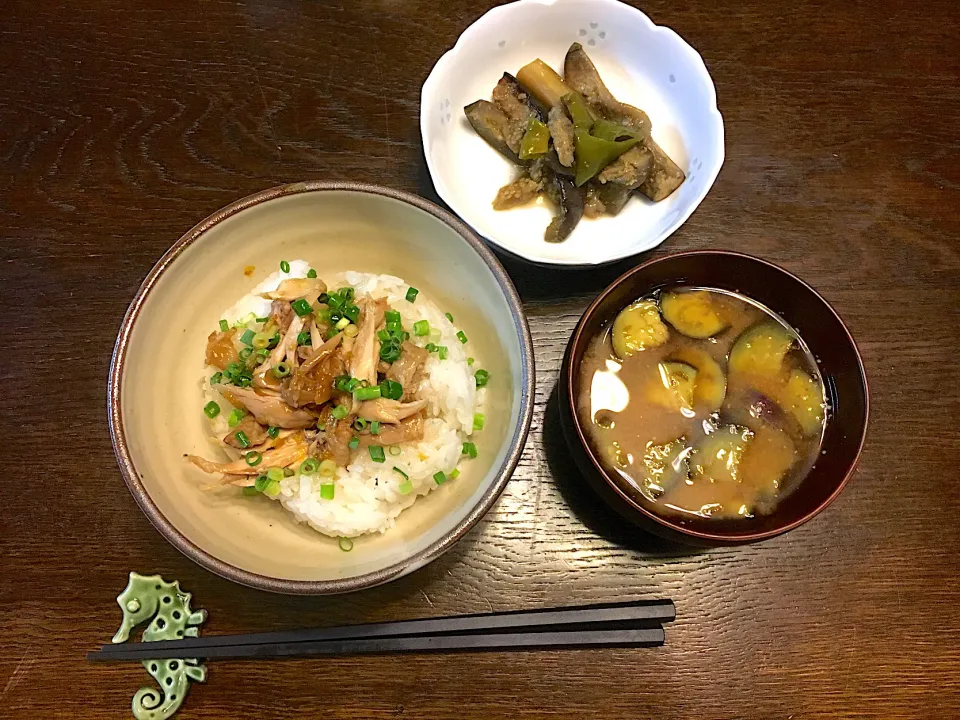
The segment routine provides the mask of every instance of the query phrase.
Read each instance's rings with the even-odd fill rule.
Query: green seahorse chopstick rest
[[[150,621],[142,636],[144,642],[179,639],[198,636],[199,627],[208,618],[205,610],[192,610],[190,606],[191,594],[180,589],[178,581],[167,583],[159,575],[143,576],[131,571],[127,588],[116,598],[123,614],[122,624],[112,640],[113,644],[125,642],[134,628],[146,621]],[[195,659],[145,660],[142,665],[159,684],[159,689],[144,686],[133,696],[132,711],[136,720],[161,720],[171,717],[180,707],[189,689],[191,681],[204,682],[207,669]]]

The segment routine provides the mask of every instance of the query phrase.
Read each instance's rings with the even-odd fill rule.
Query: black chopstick
[[[288,658],[323,655],[344,655],[448,652],[452,651],[529,650],[543,648],[614,647],[645,647],[663,645],[665,637],[662,627],[636,629],[533,632],[358,638],[304,642],[213,646],[205,649],[200,656],[205,659],[239,659]],[[134,660],[189,658],[196,656],[196,651],[180,648],[174,651],[154,648],[158,643],[137,644],[138,652],[129,654],[93,652],[87,656],[90,661],[116,662]]]
[[[626,623],[632,626],[657,624],[675,619],[675,607],[671,600],[659,601],[635,601],[623,603],[569,607],[529,611],[515,611],[355,625],[185,639],[150,643],[150,657],[212,657],[209,653],[212,648],[223,646],[260,645],[317,642],[351,639],[369,639],[418,635],[474,634],[499,630],[518,630],[579,629],[590,625]],[[126,660],[143,657],[141,644],[118,644],[101,647],[100,655],[123,656]],[[179,654],[191,650],[193,655]]]

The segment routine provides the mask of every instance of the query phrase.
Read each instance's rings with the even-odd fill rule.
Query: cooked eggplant
[[[536,200],[541,190],[541,185],[525,174],[516,180],[501,188],[493,202],[493,209],[498,210],[505,210],[520,206]]]
[[[776,399],[798,422],[804,435],[809,437],[817,435],[823,427],[824,415],[824,404],[821,384],[805,372],[798,369],[793,369],[784,385],[781,394]]]
[[[584,201],[583,192],[567,177],[558,174],[552,173],[546,184],[546,190],[548,195],[554,202],[557,208],[557,214],[548,226],[545,232],[545,241],[551,243],[562,242],[571,234],[583,215],[584,209]]]
[[[694,478],[710,479],[714,482],[733,483],[739,482],[741,461],[748,446],[754,437],[754,433],[746,427],[734,425],[727,425],[706,436],[695,446],[691,459]]]
[[[658,363],[658,370],[661,383],[673,400],[672,404],[678,405],[679,409],[687,414],[693,409],[695,389],[698,379],[698,373],[697,368],[684,362],[672,361]]]
[[[509,148],[519,155],[523,138],[530,126],[532,120],[543,122],[545,118],[528,93],[513,76],[505,72],[493,90],[492,95],[493,101],[507,119],[507,124],[505,130],[505,139]]]
[[[548,110],[560,103],[562,97],[570,91],[556,72],[549,66],[538,58],[521,68],[517,74],[517,80],[535,96]]]
[[[564,63],[564,83],[573,90],[581,94],[590,106],[599,112],[605,119],[615,121],[630,128],[643,138],[649,137],[651,126],[649,118],[643,111],[618,101],[604,84],[595,66],[579,43],[573,43],[567,52]]]
[[[661,319],[656,303],[650,300],[640,300],[623,309],[615,318],[612,329],[612,345],[614,352],[621,360],[647,348],[663,345],[669,338],[669,331]]]
[[[600,217],[606,214],[606,208],[599,196],[599,193],[594,185],[591,183],[586,189],[584,207],[584,216],[591,219]]]
[[[584,129],[577,128],[574,133],[575,141],[576,173],[575,182],[578,187],[583,185],[589,180],[593,178],[609,165],[639,142],[637,138],[632,137],[621,141],[603,139],[594,136]]]
[[[773,496],[780,488],[783,478],[797,460],[797,448],[785,432],[769,425],[761,425],[754,430],[754,436],[744,451],[740,464],[740,473],[743,481],[759,489],[764,489],[769,496]]]
[[[605,209],[606,214],[616,216],[623,209],[630,197],[631,193],[629,188],[617,182],[609,182],[602,184],[594,184],[599,199],[602,203]]]
[[[485,100],[478,100],[464,108],[465,115],[477,134],[502,155],[512,162],[519,165],[525,164],[519,159],[518,152],[510,147],[507,141],[508,130],[510,123],[506,115],[494,104]]]
[[[714,305],[710,294],[703,291],[689,290],[680,292],[666,292],[661,295],[660,308],[664,318],[682,334],[695,339],[702,339],[716,336],[730,325]]]
[[[652,138],[647,138],[644,143],[646,149],[651,152],[653,160],[648,177],[639,187],[639,191],[653,201],[658,202],[666,198],[676,190],[685,181],[685,175],[681,169],[662,149]]]
[[[697,369],[693,400],[693,406],[705,408],[709,412],[716,412],[722,407],[726,392],[726,378],[718,362],[704,350],[694,347],[682,347],[670,354],[669,359],[684,363]]]
[[[642,494],[650,500],[655,501],[677,484],[685,481],[690,477],[689,459],[690,451],[684,438],[680,438],[669,443],[658,445],[648,443],[642,460],[643,474],[639,489]]]
[[[773,376],[779,374],[783,365],[784,358],[795,342],[794,334],[778,323],[766,322],[750,328],[740,335],[731,349],[729,360],[729,370],[731,374],[743,373],[761,376]]]
[[[629,190],[637,190],[648,180],[653,167],[653,153],[644,145],[635,145],[602,170],[597,178],[601,184],[618,184]]]

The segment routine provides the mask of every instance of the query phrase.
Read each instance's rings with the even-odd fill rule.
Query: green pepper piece
[[[576,129],[581,129],[589,131],[595,121],[595,118],[583,96],[579,93],[575,92],[571,92],[564,96],[563,100]]]
[[[617,123],[605,120],[599,120],[594,123],[589,134],[601,139],[611,141],[615,141],[621,138],[639,138],[639,135],[633,130]]]
[[[631,138],[621,141],[611,141],[592,136],[586,130],[575,129],[575,144],[576,170],[575,183],[579,188],[638,142],[638,138]]]
[[[526,131],[521,141],[519,155],[520,159],[528,159],[538,157],[546,153],[548,149],[550,134],[547,125],[535,118],[531,118]]]

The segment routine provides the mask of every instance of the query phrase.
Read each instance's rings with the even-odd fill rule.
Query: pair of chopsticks
[[[342,655],[590,647],[641,647],[663,645],[665,638],[662,624],[676,618],[673,601],[640,601],[612,604],[459,616],[249,634],[216,636],[144,643],[107,645],[87,656],[90,661],[125,661],[155,659],[214,659],[285,658],[324,655]]]

